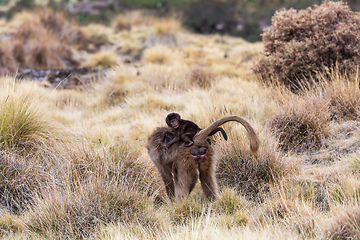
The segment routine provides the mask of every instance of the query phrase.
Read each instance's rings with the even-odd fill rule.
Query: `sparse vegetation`
[[[357,59],[358,31],[354,22],[358,17],[344,3],[327,1],[319,6],[304,10],[285,10],[277,13],[263,43],[252,44],[241,39],[228,36],[192,34],[181,28],[178,19],[150,17],[143,12],[124,13],[107,26],[96,24],[81,26],[74,24],[61,13],[43,9],[19,13],[9,20],[0,23],[0,75],[11,74],[22,68],[66,68],[70,66],[87,66],[79,70],[102,69],[89,77],[70,76],[77,84],[67,90],[58,87],[68,76],[53,80],[50,75],[43,81],[27,81],[10,76],[0,78],[0,239],[251,239],[273,239],[275,233],[277,239],[354,239],[359,237],[360,156],[359,87],[358,68],[349,61]],[[248,148],[248,138],[243,127],[235,122],[222,125],[230,138],[226,142],[218,133],[211,138],[218,157],[218,171],[219,197],[214,203],[207,201],[198,183],[190,197],[180,204],[168,201],[162,181],[147,152],[146,146],[147,138],[157,126],[165,126],[165,116],[171,112],[179,112],[183,118],[196,122],[202,128],[226,115],[239,115],[246,118],[259,134],[261,145],[256,157]],[[315,54],[331,46],[333,55],[323,55],[333,62],[324,62],[320,55],[312,55],[316,60],[304,68],[292,63],[283,62],[278,66],[286,70],[276,72],[274,58],[285,56],[289,61],[307,58],[300,54]],[[267,81],[278,84],[269,86],[257,81],[251,69],[263,51],[268,52],[270,45],[276,54],[267,56],[262,69]],[[288,47],[308,46],[303,42],[316,37],[325,41],[303,51],[288,51]],[[297,20],[299,15],[314,16],[314,24],[306,28]],[[327,31],[305,36],[309,27],[328,26]],[[291,30],[293,39],[286,42],[277,30]],[[336,21],[330,36],[349,44],[336,44],[325,36]],[[290,75],[296,83],[296,89],[284,87]],[[334,61],[335,50],[343,53]],[[276,31],[278,38],[269,38]],[[321,19],[329,20],[327,26]]]

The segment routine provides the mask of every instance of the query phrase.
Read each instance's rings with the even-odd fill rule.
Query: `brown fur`
[[[186,147],[179,142],[173,144],[168,149],[164,140],[168,134],[171,134],[171,129],[166,127],[162,127],[155,130],[149,138],[148,147],[149,154],[152,160],[158,169],[161,175],[165,185],[166,191],[170,199],[175,199],[178,201],[189,195],[195,186],[199,177],[201,181],[203,190],[208,199],[213,200],[216,198],[217,186],[214,175],[215,171],[215,161],[213,148],[208,141],[205,141],[203,147],[206,147],[208,151],[207,156],[204,161],[200,163],[196,163],[190,152],[196,146]]]
[[[191,121],[182,119],[180,115],[177,113],[171,113],[167,115],[166,120],[167,125],[171,128],[172,128],[174,134],[174,138],[167,142],[167,147],[170,147],[173,143],[181,141],[184,142],[185,146],[188,147],[192,145],[193,143],[193,138],[201,129],[198,125]],[[208,135],[211,136],[219,131],[221,132],[225,140],[227,140],[227,135],[225,131],[221,128],[216,128]]]
[[[230,121],[236,121],[244,125],[249,134],[251,150],[255,153],[259,147],[259,140],[254,130],[246,120],[238,116],[230,116],[218,120],[207,128],[197,133],[194,139],[194,144],[190,147],[185,147],[177,141],[168,148],[166,142],[173,137],[172,129],[168,127],[162,127],[158,128],[149,136],[147,148],[151,159],[159,170],[165,185],[166,191],[170,199],[174,199],[179,201],[188,196],[196,184],[198,179],[200,178],[202,188],[204,193],[209,200],[215,200],[217,196],[217,185],[215,177],[216,163],[217,158],[213,147],[210,142],[206,140],[210,133],[221,124]],[[206,148],[206,152],[200,151]]]

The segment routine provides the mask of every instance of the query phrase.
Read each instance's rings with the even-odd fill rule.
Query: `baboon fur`
[[[149,155],[159,171],[165,184],[166,191],[170,199],[174,198],[178,201],[189,195],[195,186],[199,177],[205,194],[208,199],[213,200],[216,198],[217,186],[215,179],[215,155],[213,147],[206,140],[202,146],[185,147],[179,142],[174,143],[168,149],[165,142],[163,142],[164,137],[172,131],[169,127],[162,127],[161,128],[157,128],[149,138],[148,147]],[[207,152],[205,161],[200,164],[195,163],[193,156],[190,153],[191,149],[197,147],[207,147]]]
[[[229,116],[218,120],[205,129],[197,133],[194,138],[194,144],[190,147],[186,147],[182,144],[178,142],[174,143],[167,149],[166,138],[172,134],[172,129],[168,127],[161,127],[156,129],[149,137],[147,147],[150,157],[156,166],[164,182],[167,194],[172,201],[175,197],[176,202],[180,202],[191,193],[199,178],[203,191],[206,197],[211,201],[215,200],[217,196],[217,185],[215,177],[216,165],[217,158],[215,150],[210,141],[206,140],[213,129],[226,122],[231,121],[236,121],[242,124],[248,132],[250,140],[250,148],[255,153],[259,147],[259,140],[254,130],[246,120],[238,116]],[[207,149],[206,153],[201,161],[195,161],[193,155],[189,152],[193,149],[199,149],[203,147]]]

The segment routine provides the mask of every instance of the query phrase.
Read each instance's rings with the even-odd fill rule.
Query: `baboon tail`
[[[244,126],[248,133],[250,140],[250,148],[253,153],[256,153],[259,148],[260,142],[260,141],[255,131],[249,123],[243,118],[239,116],[233,115],[231,116],[227,116],[220,119],[211,124],[206,128],[198,132],[194,137],[194,141],[195,145],[199,145],[205,142],[206,138],[216,129],[221,125],[225,123],[230,121],[234,121],[238,122]]]
[[[226,133],[224,129],[220,127],[215,129],[208,135],[211,136],[215,134],[220,131],[221,132],[224,139],[227,140],[228,138]]]

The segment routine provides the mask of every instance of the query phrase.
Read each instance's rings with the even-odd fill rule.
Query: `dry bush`
[[[76,26],[71,24],[67,19],[64,12],[59,11],[55,11],[49,8],[39,9],[33,12],[28,12],[26,11],[16,14],[12,20],[12,24],[13,24],[15,28],[11,34],[17,38],[27,40],[30,38],[40,38],[37,31],[41,29],[45,29],[49,34],[53,35],[62,42],[66,42],[68,44],[73,44],[83,40],[83,34],[80,29]]]
[[[310,239],[316,237],[319,231],[318,217],[319,213],[304,203],[289,199],[285,196],[281,196],[277,195],[274,199],[266,199],[265,203],[260,209],[259,214],[257,217],[257,222],[262,224],[266,226],[267,225],[279,224],[282,225],[288,229],[290,229],[303,239]]]
[[[272,19],[272,26],[264,31],[263,36],[263,41],[265,48],[265,53],[254,69],[254,72],[258,74],[261,80],[267,83],[275,83],[278,81],[294,89],[296,89],[301,81],[306,81],[309,77],[313,76],[324,67],[334,67],[338,61],[341,65],[339,67],[341,71],[356,69],[360,59],[360,55],[358,50],[360,46],[360,27],[358,23],[360,20],[360,14],[352,11],[347,4],[341,1],[337,2],[328,1],[324,1],[321,5],[303,10],[290,9],[276,12]]]
[[[360,116],[360,105],[358,100],[360,99],[359,79],[358,72],[350,71],[344,74],[339,71],[340,70],[336,68],[330,70],[328,74],[321,74],[319,78],[321,78],[320,87],[317,87],[317,91],[324,92],[323,97],[329,99],[329,110],[331,114],[331,119],[337,121],[341,121],[358,120]]]
[[[345,209],[341,207],[341,210],[330,224],[330,226],[324,230],[324,235],[323,239],[335,240],[358,239],[360,238],[360,213],[359,206],[350,206]]]
[[[221,142],[222,155],[219,162],[217,172],[217,176],[220,186],[226,186],[234,188],[249,199],[258,200],[262,198],[261,193],[262,190],[266,191],[271,183],[279,181],[285,176],[297,170],[295,164],[296,163],[286,162],[283,156],[273,150],[273,147],[261,147],[256,157],[247,148],[248,141],[247,137],[243,135],[231,134],[227,143]],[[269,143],[261,143],[265,145]]]
[[[92,236],[101,224],[134,223],[153,229],[159,226],[161,221],[154,214],[152,210],[152,204],[150,199],[140,191],[129,188],[129,183],[119,182],[116,180],[96,178],[91,180],[87,183],[80,183],[74,186],[76,190],[73,191],[69,190],[64,193],[51,194],[44,198],[43,200],[39,199],[35,206],[27,213],[25,224],[30,231],[44,236],[49,236],[60,239],[86,239]]]
[[[0,47],[0,77],[2,76],[9,75],[15,72],[17,68],[18,67],[13,55],[12,54],[9,50],[8,48]]]
[[[330,131],[329,126],[330,118],[328,101],[314,96],[308,96],[310,97],[300,98],[288,99],[275,115],[269,119],[270,127],[278,138],[280,148],[284,151],[291,151],[298,152],[318,149],[323,145],[325,137],[329,135]]]
[[[39,158],[35,158],[31,155],[27,156],[22,156],[16,153],[7,151],[0,151],[0,205],[8,211],[12,213],[22,213],[35,202],[36,198],[44,192],[46,192],[49,186],[55,187],[55,184],[51,184],[52,180],[48,175],[47,171],[49,169]]]
[[[78,28],[73,26],[68,22],[63,13],[55,12],[49,8],[36,11],[36,13],[22,12],[16,15],[10,24],[12,25],[12,32],[11,30],[12,40],[6,44],[11,49],[19,67],[24,68],[60,68],[68,66],[78,66],[78,62],[73,55],[73,50],[70,45],[81,42],[84,38],[82,33]]]

